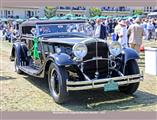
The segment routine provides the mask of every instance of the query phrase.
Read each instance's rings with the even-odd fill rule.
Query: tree
[[[48,6],[46,6],[44,10],[45,14],[45,16],[48,18],[52,18],[50,17],[56,16],[56,14],[57,8]]]
[[[145,12],[143,10],[139,9],[138,10],[134,10],[133,14],[136,15],[141,15]]]
[[[102,12],[103,11],[99,8],[98,8],[92,7],[94,8],[90,8],[89,11],[91,17],[100,16],[101,16]]]

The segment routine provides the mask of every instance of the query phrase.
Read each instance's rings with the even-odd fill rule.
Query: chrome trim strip
[[[107,82],[111,80],[117,80],[115,81],[129,79],[133,78],[142,77],[142,75],[140,74],[135,74],[137,75],[133,75],[123,76],[117,77],[102,79],[87,81],[79,81],[75,82],[71,81],[67,81],[67,85],[81,85],[92,84],[92,82],[96,83]]]
[[[96,57],[94,57],[94,58],[83,61],[82,62],[84,63],[96,60],[111,60],[108,58]]]
[[[97,38],[93,37],[88,39],[87,39],[81,42],[81,43],[92,42],[90,41],[94,42],[98,41],[99,42],[107,43],[106,40],[104,40]]]
[[[122,85],[127,85],[127,84],[139,82],[143,80],[143,75],[139,74],[135,74],[137,75],[130,75],[126,76],[118,77],[103,79],[95,80],[87,81],[83,81],[77,82],[67,81],[67,91],[71,91],[82,90],[87,90],[91,89],[100,88],[104,87],[104,84],[109,81],[112,80],[116,81],[120,87]],[[77,85],[85,85],[83,86],[75,86]],[[120,80],[125,80],[123,81]],[[131,80],[132,79],[134,80]]]

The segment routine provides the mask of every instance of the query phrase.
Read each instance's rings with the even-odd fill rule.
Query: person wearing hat
[[[144,35],[144,30],[142,26],[139,24],[141,23],[141,19],[140,18],[136,18],[134,24],[130,25],[130,27],[128,29],[129,41],[130,47],[134,49],[139,53],[140,51],[140,47],[142,44],[142,38]]]
[[[118,34],[119,37],[118,42],[124,47],[128,47],[128,39],[127,34],[128,36],[127,31],[127,26],[125,20],[123,20],[119,22],[120,28]]]
[[[94,31],[94,37],[107,40],[107,30],[106,26],[101,23],[103,23],[101,19],[97,18],[99,19],[96,19],[96,23]]]

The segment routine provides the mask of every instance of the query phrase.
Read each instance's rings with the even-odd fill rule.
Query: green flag
[[[38,39],[35,35],[34,37],[34,52],[33,50],[34,55],[33,53],[35,59],[37,59],[35,60],[39,59],[38,46]]]

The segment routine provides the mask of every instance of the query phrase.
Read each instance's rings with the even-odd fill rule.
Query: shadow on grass
[[[103,89],[99,89],[100,90],[77,91],[75,92],[70,92],[69,98],[67,102],[66,103],[61,105],[61,106],[73,111],[99,111],[110,110],[114,111],[117,110],[128,110],[134,108],[139,108],[157,104],[157,97],[156,95],[141,91],[138,90],[134,95],[127,95],[118,91],[108,92],[103,92]],[[25,76],[25,79],[30,82],[34,85],[48,94],[49,94],[48,84],[45,80],[28,76]]]
[[[9,76],[0,76],[0,81],[9,80],[11,80],[16,79],[16,78]]]

